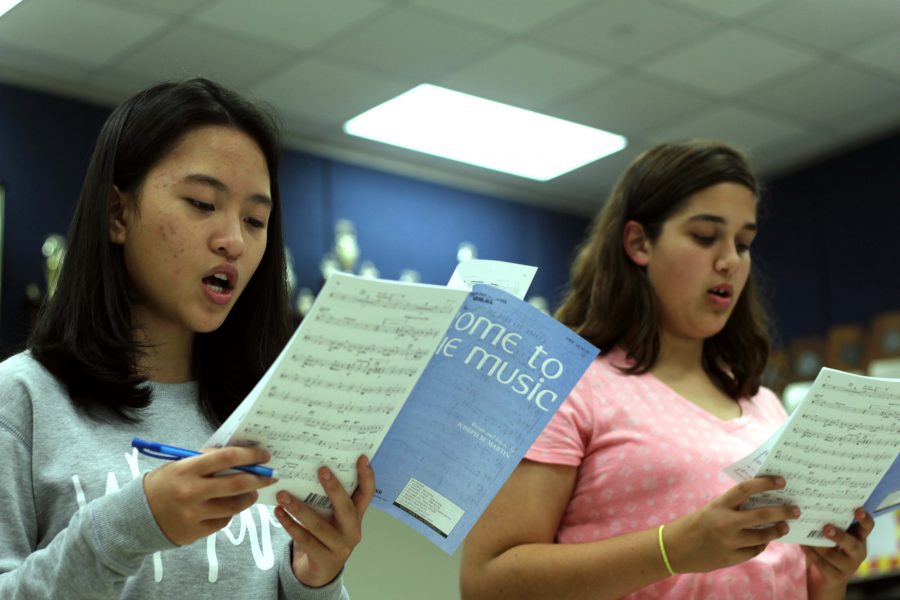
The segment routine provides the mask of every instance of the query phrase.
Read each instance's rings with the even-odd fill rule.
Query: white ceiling
[[[900,126],[900,0],[255,0],[25,0],[0,20],[0,80],[112,106],[143,87],[162,79],[205,75],[273,104],[282,117],[288,146],[322,155],[571,212],[590,214],[595,210],[626,163],[641,150],[658,142],[689,136],[717,137],[746,149],[766,177],[897,131]],[[537,183],[354,138],[341,132],[342,121],[425,81],[606,129],[629,137],[628,149],[546,183]]]

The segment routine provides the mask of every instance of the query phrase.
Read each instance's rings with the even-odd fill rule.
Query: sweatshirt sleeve
[[[285,543],[283,550],[279,553],[277,566],[279,573],[279,600],[350,600],[350,597],[343,585],[342,580],[343,571],[332,581],[326,585],[318,588],[311,588],[300,582],[294,575],[291,567],[292,555],[292,543]]]
[[[174,547],[159,530],[145,497],[141,477],[131,481],[117,492],[92,501],[74,514],[69,523],[45,548],[37,548],[40,535],[31,479],[31,450],[25,438],[0,417],[0,453],[5,459],[0,471],[3,483],[0,487],[0,598],[32,599],[63,598],[75,600],[85,598],[99,599],[119,597],[127,577],[137,571],[145,557],[153,552]]]

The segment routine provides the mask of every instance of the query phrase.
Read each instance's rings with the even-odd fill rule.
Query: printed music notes
[[[485,260],[471,260],[458,264],[448,283],[450,288],[471,290],[474,285],[481,283],[497,287],[511,294],[520,300],[524,298],[537,271],[537,267],[497,261]]]
[[[281,480],[277,489],[286,489],[301,498],[323,493],[314,475],[322,463],[331,466],[346,489],[353,490],[356,484],[355,460],[363,453],[371,458],[432,355],[467,294],[459,290],[386,281],[372,281],[337,273],[326,282],[317,300],[272,368],[239,408],[240,419],[230,419],[211,439],[209,444],[261,445],[274,455],[268,465],[278,470]],[[274,503],[275,488],[261,489],[260,502]],[[349,466],[344,469],[334,468],[337,464]]]
[[[822,528],[827,522],[846,529],[852,521],[855,508],[865,505],[868,511],[877,514],[886,510],[885,499],[900,488],[898,479],[900,443],[900,380],[879,379],[823,368],[806,397],[781,429],[756,452],[724,470],[737,481],[761,475],[780,475],[786,479],[786,489],[752,496],[744,508],[789,503],[797,505],[803,513],[799,519],[790,523],[791,531],[779,540],[817,546],[834,546],[822,534]]]

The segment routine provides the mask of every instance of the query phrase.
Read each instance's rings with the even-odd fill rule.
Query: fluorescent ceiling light
[[[546,181],[620,150],[627,145],[623,136],[489,100],[428,84],[422,84],[347,121],[343,130],[350,134],[406,148],[540,181]]]
[[[0,0],[0,17],[1,17],[10,10],[23,0]]]

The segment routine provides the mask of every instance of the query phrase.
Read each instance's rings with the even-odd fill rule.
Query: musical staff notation
[[[369,376],[396,375],[411,377],[417,373],[415,368],[406,366],[385,364],[381,361],[369,359],[350,361],[344,361],[308,354],[295,354],[291,357],[296,362],[299,369],[303,370],[310,367],[321,367],[330,371],[341,372],[353,372]]]
[[[319,465],[328,464],[348,491],[356,486],[356,460],[360,454],[372,454],[381,442],[468,293],[464,291],[360,279],[339,274],[327,281],[311,311],[307,314],[289,344],[262,381],[235,413],[241,416],[215,434],[240,443],[265,447],[273,454],[272,466],[278,470],[284,487],[299,497],[322,492],[315,473]],[[261,491],[261,501],[273,502],[274,496],[268,499],[266,490]]]
[[[283,372],[278,374],[278,380],[283,383],[297,384],[306,389],[315,388],[344,392],[349,392],[360,395],[391,396],[407,391],[409,386],[397,384],[375,385],[368,383],[354,383],[343,380],[331,379],[316,375],[306,376],[297,373]]]
[[[900,450],[900,381],[878,380],[825,368],[821,373],[783,430],[764,445],[767,451],[764,461],[755,462],[749,456],[726,470],[737,477],[754,476],[758,473],[783,476],[787,482],[786,489],[755,496],[750,504],[777,500],[798,504],[802,512],[801,520],[791,524],[791,531],[782,541],[808,543],[809,536],[829,522],[844,527],[850,524],[853,509],[866,503],[869,495],[892,465]],[[833,545],[823,539],[815,544]]]
[[[406,338],[419,338],[423,336],[433,336],[443,332],[431,328],[421,327],[384,319],[378,322],[363,320],[351,315],[335,316],[322,310],[318,317],[320,322],[335,327],[350,329],[354,331],[364,331],[374,333],[384,333],[391,334],[399,339]]]
[[[430,354],[432,348],[425,348],[420,344],[415,345],[409,344],[405,346],[400,344],[378,344],[359,341],[349,341],[337,339],[323,335],[308,334],[304,336],[303,340],[330,353],[339,350],[346,352],[369,356],[373,355],[383,357],[402,359],[419,360]]]
[[[404,294],[362,291],[355,293],[346,293],[339,291],[332,291],[329,295],[333,300],[347,304],[374,307],[384,310],[391,310],[423,314],[454,314],[458,309],[458,303],[450,302],[435,302],[410,300]]]
[[[319,431],[338,431],[356,434],[369,434],[381,432],[384,428],[383,424],[368,422],[359,418],[332,419],[318,418],[309,414],[271,410],[257,410],[252,414],[261,419],[271,419],[281,424],[290,426],[292,430],[296,427],[307,428]],[[386,412],[394,409],[388,405],[368,406],[366,411],[355,411],[355,414],[364,414],[368,412]],[[338,404],[336,410],[338,414],[349,412],[349,406]],[[278,438],[283,441],[290,441],[297,438],[285,436]],[[321,406],[323,402],[316,403]]]

